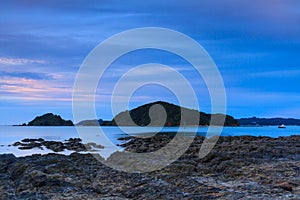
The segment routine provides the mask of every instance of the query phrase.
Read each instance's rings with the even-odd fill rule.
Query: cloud
[[[300,16],[299,10],[300,2],[296,0],[287,0],[283,1],[279,0],[242,0],[244,1],[236,0],[225,0],[221,1],[217,0],[205,1],[201,1],[187,0],[183,6],[186,12],[190,10],[190,15],[197,17],[201,16],[198,25],[203,24],[201,25],[207,24],[206,30],[213,27],[217,30],[222,30],[229,33],[233,36],[262,37],[266,39],[271,36],[273,38],[290,39],[291,37],[295,38],[299,38],[300,28],[298,27]]]
[[[295,92],[275,91],[261,91],[252,89],[238,88],[227,88],[226,91],[227,89],[228,102],[230,102],[231,106],[234,105],[238,106],[239,105],[247,106],[254,105],[258,105],[257,109],[260,109],[260,105],[263,109],[263,107],[274,106],[291,105],[295,104],[299,102],[300,98],[299,94]]]
[[[7,77],[9,78],[1,78],[0,83],[0,92],[5,91],[3,92],[8,92],[22,94],[26,94],[30,95],[36,93],[42,94],[44,93],[62,92],[62,93],[67,91],[67,92],[71,91],[69,89],[56,87],[54,82],[50,82],[46,80],[38,80],[15,77],[14,78],[10,77]]]
[[[72,82],[69,80],[65,80],[66,76],[59,74],[30,73],[28,72],[21,73],[17,72],[0,72],[0,88],[1,100],[6,101],[12,101],[16,100],[22,103],[29,101],[37,101],[38,104],[44,101],[54,101],[51,103],[58,103],[64,101],[71,102],[72,98]]]
[[[0,57],[0,64],[11,65],[16,65],[33,64],[45,64],[48,62],[44,60],[33,59],[17,58],[10,58],[4,57]]]
[[[255,77],[270,78],[276,78],[291,77],[295,77],[300,76],[300,70],[277,70],[273,71],[269,71],[259,72],[251,74],[251,76]]]
[[[174,71],[174,70],[179,72],[188,71],[192,71],[193,69],[189,67],[183,66],[173,67],[173,66],[169,68],[162,68],[154,65],[153,67],[144,68],[143,70],[137,70],[129,71],[135,68],[129,65],[125,67],[112,69],[110,70],[111,74],[112,72],[111,77],[119,77],[119,78],[123,75],[129,76],[130,77],[134,77],[142,79],[143,76],[156,76],[154,77],[163,76],[161,75],[165,76]]]
[[[157,0],[147,1],[133,0],[126,2],[119,0],[84,1],[86,0],[62,1],[58,0],[48,1],[29,0],[25,1],[10,0],[1,2],[0,13],[0,103],[7,105],[14,99],[21,104],[25,102],[33,102],[32,110],[38,109],[33,104],[43,104],[47,108],[57,102],[71,103],[72,88],[77,70],[80,64],[92,49],[99,43],[112,35],[128,29],[148,26],[163,27],[180,31],[192,37],[204,47],[216,62],[225,78],[225,83],[229,88],[230,104],[240,106],[242,114],[252,111],[264,110],[271,103],[293,107],[299,106],[294,101],[299,101],[299,89],[298,84],[300,73],[296,66],[300,66],[298,55],[300,44],[300,28],[299,24],[300,16],[300,0],[225,0],[221,1],[217,0],[204,1],[190,0],[183,1]],[[109,102],[111,93],[118,77],[130,69],[127,65],[132,63],[137,65],[156,62],[171,66],[180,66],[176,69],[189,80],[197,90],[197,95],[203,95],[202,90],[206,89],[192,71],[187,71],[187,64],[181,66],[182,61],[167,55],[148,51],[118,62],[99,86],[100,90],[96,98],[106,106],[105,102]],[[143,76],[161,76],[175,85],[182,88],[177,80],[168,79],[168,72],[154,69],[133,73],[131,81],[125,84],[129,86],[143,80]],[[156,90],[152,93],[142,92],[132,99],[138,101],[148,101],[150,97],[155,97]],[[242,87],[243,91],[231,91],[229,87]],[[170,98],[162,92],[156,95],[163,98]],[[206,99],[200,98],[202,104],[206,103]],[[285,68],[281,66],[293,66]]]
[[[20,78],[36,80],[50,80],[55,79],[49,74],[42,73],[28,72],[12,72],[0,71],[0,78],[8,77],[11,78]]]

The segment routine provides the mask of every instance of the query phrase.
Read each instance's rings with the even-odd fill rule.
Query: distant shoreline
[[[1,126],[5,126],[22,127],[98,127],[96,126],[105,127],[118,127],[117,125],[111,126],[92,125],[83,125],[65,126],[32,126],[14,125],[0,125]],[[198,126],[186,126],[187,128],[190,127],[202,127],[200,128],[209,127],[237,127],[235,128],[244,127],[258,127],[279,126],[277,125],[249,125],[231,126],[218,126],[214,125],[210,126],[204,126],[200,125]],[[150,127],[148,128],[155,127],[161,127],[159,126],[124,126],[126,125],[120,127],[144,127],[142,128]],[[293,126],[300,126],[300,125],[284,125],[288,127]],[[184,127],[182,126],[170,126],[170,128],[175,127]],[[168,128],[168,126],[164,126],[162,127]]]

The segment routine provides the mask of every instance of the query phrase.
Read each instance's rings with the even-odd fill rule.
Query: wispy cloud
[[[0,80],[0,91],[1,97],[0,99],[5,100],[12,100],[29,101],[27,100],[46,101],[71,101],[72,87],[68,82],[66,84],[64,81],[64,76],[55,75],[56,78],[60,77],[59,79],[55,79],[51,78],[51,75],[35,73],[24,74],[14,73],[2,72],[2,76],[0,75],[1,79]]]
[[[265,107],[270,106],[282,106],[282,102],[285,102],[285,104],[290,105],[299,102],[300,98],[299,94],[295,92],[296,93],[282,91],[278,91],[274,92],[270,91],[259,91],[251,89],[239,88],[227,88],[227,96],[229,100],[230,104],[247,106],[254,105]]]
[[[300,70],[274,70],[276,71],[271,71],[259,72],[251,74],[251,76],[258,77],[272,78],[287,77],[296,77],[300,75]]]
[[[35,92],[63,92],[70,91],[69,89],[56,87],[54,86],[57,85],[52,82],[41,80],[37,80],[21,78],[9,78],[5,79],[1,79],[0,82],[0,87],[2,91],[21,94],[22,93],[26,93],[31,94]]]
[[[22,78],[26,79],[41,80],[51,80],[55,78],[49,74],[44,73],[28,72],[14,72],[0,71],[0,78],[10,77],[11,78]]]
[[[48,61],[35,59],[18,58],[14,58],[0,57],[0,64],[11,65],[16,65],[33,64],[46,64],[47,62]]]
[[[171,73],[175,71],[173,70],[179,71],[178,69],[174,68],[162,67],[158,65],[156,67],[154,63],[153,66],[145,68],[144,66],[143,70],[130,70],[128,73],[124,74],[127,77],[133,77],[137,78],[142,81],[145,77],[153,76],[157,77],[166,76]]]

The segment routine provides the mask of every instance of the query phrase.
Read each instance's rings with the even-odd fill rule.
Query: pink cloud
[[[19,78],[15,77],[16,78],[2,78],[0,81],[0,93],[4,93],[1,95],[1,99],[28,100],[45,100],[66,101],[71,101],[72,87],[65,85],[59,81],[39,80],[35,80],[23,78]]]

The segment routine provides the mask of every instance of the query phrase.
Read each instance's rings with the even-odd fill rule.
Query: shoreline
[[[197,198],[224,199],[237,199],[250,197],[257,199],[300,199],[300,136],[292,136],[276,138],[248,136],[230,136],[220,137],[218,143],[208,155],[202,159],[198,158],[200,145],[203,137],[198,136],[186,152],[179,159],[163,169],[146,173],[128,173],[109,168],[97,160],[90,154],[73,153],[69,156],[56,154],[36,155],[21,157],[16,157],[11,154],[0,154],[0,181],[4,184],[0,185],[0,199],[7,199],[15,198],[22,199],[34,198],[47,199],[91,199],[95,198],[122,199],[130,198],[139,199],[193,199]],[[127,151],[138,152],[146,152],[153,151],[169,142],[170,136],[157,136],[152,138],[137,138],[129,141],[124,147]]]

